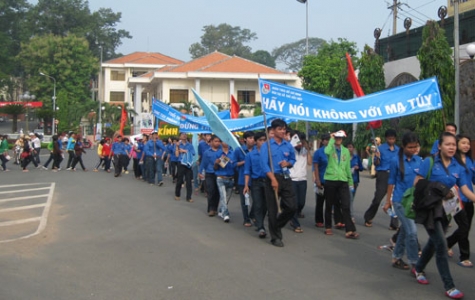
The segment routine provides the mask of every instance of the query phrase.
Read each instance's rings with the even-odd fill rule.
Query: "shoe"
[[[447,297],[451,298],[452,299],[460,299],[464,297],[464,294],[459,290],[455,288],[453,288],[445,292]]]
[[[229,223],[230,221],[230,217],[228,216],[224,216],[224,218],[223,218],[225,223]]]
[[[468,260],[463,260],[465,261],[461,261],[457,263],[460,266],[466,268],[473,268],[473,264],[472,262]]]
[[[218,218],[219,217],[223,218],[223,213],[222,212],[218,212],[217,216],[218,214]]]
[[[176,196],[175,195],[175,200],[178,201],[180,200],[180,197]]]
[[[246,227],[250,227],[253,225],[249,222],[246,222],[242,225]]]
[[[40,167],[44,170],[48,170],[48,168],[44,166],[42,166]]]
[[[57,168],[57,171],[61,171],[61,168]]]
[[[122,173],[125,173],[127,171],[123,170],[122,169]]]
[[[279,239],[274,239],[276,240],[271,240],[272,245],[276,246],[277,247],[284,247],[284,246],[283,242]]]
[[[114,177],[118,177],[120,175],[118,174],[114,174]]]
[[[216,211],[211,210],[211,211],[208,212],[208,216],[211,217],[217,216],[216,215]]]
[[[69,167],[65,170],[71,170],[73,168]]]
[[[188,201],[186,202],[192,203],[195,201],[193,199],[189,199],[185,201]]]
[[[349,239],[357,239],[359,238],[359,234],[356,232],[347,232],[345,235],[346,238]]]
[[[452,258],[454,254],[453,250],[452,249],[448,249],[447,253],[449,258]]]
[[[295,229],[294,227],[294,232],[297,233],[303,233],[303,229],[302,231],[301,227],[296,227]]]
[[[88,172],[88,169],[83,169],[84,172]]]
[[[74,168],[72,168],[71,171],[76,171],[76,169]]]
[[[425,276],[425,272],[417,273],[414,268],[414,270],[416,279],[419,284],[421,284],[425,285],[429,284],[429,282]]]
[[[126,171],[123,173],[128,174],[129,174],[129,171]]]
[[[323,228],[324,226],[324,224],[322,223],[316,223],[315,226],[319,228]]]
[[[344,229],[345,228],[345,224],[339,223],[338,222],[335,226],[336,229]]]
[[[260,238],[262,239],[266,237],[266,231],[264,229],[260,229],[259,232],[259,236],[258,234],[259,238]]]
[[[325,229],[324,234],[327,235],[333,235],[333,233],[331,229]]]
[[[392,263],[392,266],[395,268],[402,270],[408,270],[409,268],[409,266],[401,259],[397,259],[396,261]]]
[[[160,181],[158,184],[158,186],[162,186],[163,185],[163,181]]]
[[[373,226],[371,221],[366,221],[364,225],[367,227],[372,227]]]
[[[93,169],[93,172],[98,172],[98,169],[94,168],[96,169]]]

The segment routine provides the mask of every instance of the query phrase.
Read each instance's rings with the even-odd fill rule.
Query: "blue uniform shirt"
[[[318,164],[319,177],[320,181],[323,185],[324,181],[324,176],[328,162],[328,158],[324,152],[325,146],[321,146],[317,151],[315,151],[313,158],[313,164]]]
[[[125,144],[122,142],[115,142],[112,144],[111,151],[112,151],[114,155],[124,155],[126,154],[125,149]]]
[[[473,185],[469,183],[475,183],[475,165],[471,158],[470,159],[467,155],[465,163],[467,168],[465,172],[461,173],[463,177],[466,177],[466,181],[468,182],[467,186],[473,193]],[[460,193],[462,201],[465,202],[469,202],[472,200],[470,200],[462,193]]]
[[[226,153],[221,149],[217,151],[217,158],[224,157],[222,156],[226,156],[230,159],[229,160],[225,167],[223,169],[220,165],[215,171],[216,176],[221,176],[232,177],[234,176],[236,161],[234,153],[234,151],[229,148],[228,153]]]
[[[202,173],[204,169],[206,174],[214,174],[215,172],[214,168],[214,164],[218,156],[220,150],[214,150],[210,148],[204,152],[203,153],[202,159],[200,164],[199,173]]]
[[[379,161],[380,161],[379,165],[376,165],[376,171],[388,171],[390,167],[390,163],[393,158],[398,156],[397,155],[399,150],[399,147],[395,145],[393,150],[391,150],[388,144],[384,143],[378,147],[380,154],[380,156]],[[375,155],[374,160],[378,160],[378,159]]]
[[[245,145],[241,147],[242,151],[238,149],[234,154],[235,155],[236,163],[236,164],[240,162],[245,161],[245,159],[248,155],[250,151],[248,149],[246,145]],[[244,185],[245,181],[244,178],[244,174],[245,164],[242,165],[237,167],[238,175],[238,185]]]
[[[353,154],[350,161],[350,166],[352,169],[353,182],[356,183],[360,183],[359,174],[364,168],[363,167],[361,158],[357,154]],[[357,170],[353,168],[357,165],[359,169]]]
[[[187,150],[187,153],[179,153],[179,157],[178,161],[179,161],[184,165],[186,165],[190,167],[193,163],[193,156],[195,155],[195,151],[192,144],[187,142],[188,143],[184,144],[180,142],[179,147],[179,149],[182,149]],[[175,147],[173,148],[176,148],[176,144]]]
[[[171,143],[173,144],[168,145],[167,148],[168,146],[168,151],[170,155],[170,161],[173,162],[178,162],[180,161],[179,157],[175,155],[175,144]]]
[[[429,180],[435,182],[435,181],[440,182],[450,188],[457,184],[459,188],[465,185],[472,184],[467,180],[466,176],[462,176],[462,173],[466,171],[465,168],[458,163],[455,158],[452,158],[446,173],[446,171],[439,156],[435,156],[431,173]],[[425,178],[429,172],[430,166],[430,159],[426,158],[421,165],[418,174],[419,175]]]
[[[296,160],[295,155],[295,150],[289,142],[282,140],[280,144],[277,143],[273,137],[270,141],[270,150],[271,150],[273,166],[274,170],[274,174],[283,174],[283,171],[279,163],[282,161],[287,161],[293,166]],[[264,143],[262,146],[260,151],[262,159],[261,162],[261,167],[265,173],[271,172],[269,161],[268,148],[268,143]]]
[[[251,179],[266,178],[266,173],[262,170],[261,163],[261,157],[260,152],[256,149],[258,148],[254,148],[253,150],[246,155],[245,160],[244,171],[244,175],[247,175],[251,177]],[[250,181],[249,184],[250,186]]]
[[[210,145],[203,140],[202,139],[199,143],[198,148],[198,154],[201,159],[203,158],[203,155],[205,151],[211,148]]]
[[[394,185],[394,188],[392,198],[392,202],[401,202],[405,191],[413,186],[415,178],[420,167],[422,162],[422,158],[417,155],[412,156],[409,162],[406,155],[403,155],[404,165],[404,180],[401,180],[400,163],[398,155],[390,161],[390,170],[389,175],[388,184]]]
[[[153,156],[155,153],[157,157],[161,157],[164,151],[166,151],[166,149],[162,141],[160,140],[156,140],[155,142],[152,140],[151,140],[146,143],[144,151],[145,151],[146,156]]]

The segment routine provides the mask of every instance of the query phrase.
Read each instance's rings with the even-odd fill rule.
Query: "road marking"
[[[0,192],[0,194],[16,193],[25,192],[41,190],[46,190],[51,188],[49,187],[45,187],[41,188],[29,189],[16,190],[4,191]]]
[[[42,211],[41,216],[30,218],[19,219],[10,221],[0,222],[0,227],[4,227],[34,222],[40,222],[35,232],[27,235],[11,239],[4,240],[0,240],[0,243],[6,243],[29,238],[39,234],[46,228],[49,213],[51,208],[55,187],[55,182],[51,183],[37,183],[29,184],[7,185],[0,186],[0,188],[26,186],[43,185],[47,184],[49,187],[42,187],[34,189],[14,190],[9,191],[0,193],[16,193],[28,191],[33,191],[49,189],[49,193],[40,195],[36,195],[17,197],[6,199],[1,200],[0,203],[21,200],[44,197],[47,200],[44,203],[27,205],[10,208],[0,209],[0,213],[3,212],[19,211],[44,207]]]

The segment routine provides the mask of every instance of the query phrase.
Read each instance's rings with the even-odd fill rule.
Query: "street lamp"
[[[309,49],[308,34],[308,0],[296,0],[301,3],[306,4],[306,55],[310,54],[309,53]],[[306,137],[309,141],[310,140],[309,135],[309,122],[307,121],[305,122],[306,132]]]
[[[455,79],[455,88],[454,111],[454,122],[458,129],[460,128],[460,112],[459,108],[460,102],[460,68],[459,63],[460,65],[459,42],[459,0],[454,0],[454,30],[453,34],[454,40],[454,45]]]
[[[96,131],[99,131],[99,132],[102,137],[102,95],[101,91],[102,83],[102,69],[103,53],[103,49],[102,45],[99,46],[100,50],[100,73],[98,79],[98,104],[99,106],[98,121],[96,129]],[[97,132],[96,133],[97,136]]]
[[[470,44],[466,47],[466,51],[468,55],[471,58],[469,59],[473,59],[475,56],[475,44]]]
[[[26,100],[27,104],[26,103],[26,108],[27,110],[25,116],[26,116],[25,129],[28,134],[29,128],[29,103],[27,103],[31,100],[35,100],[36,96],[34,95],[29,95],[31,94],[27,91],[22,95],[20,95],[20,100]]]
[[[52,135],[55,135],[55,126],[56,128],[55,120],[56,102],[56,79],[53,77],[42,72],[38,73],[43,76],[45,76],[53,80],[54,82],[54,87],[52,101],[53,99],[53,109],[52,126]]]

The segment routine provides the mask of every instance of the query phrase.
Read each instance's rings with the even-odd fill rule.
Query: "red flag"
[[[238,118],[240,110],[240,106],[233,95],[231,95],[231,107],[230,111],[231,119],[235,119]]]
[[[121,119],[120,124],[120,128],[119,132],[122,137],[124,135],[123,130],[126,124],[127,120],[127,112],[124,105],[122,108]]]
[[[351,58],[347,52],[346,55],[348,66],[348,71],[347,80],[350,84],[352,88],[354,93],[357,97],[361,97],[365,95],[359,83],[358,78],[357,78],[353,67]],[[382,121],[380,120],[376,120],[378,121],[372,121],[368,123],[367,129],[372,128],[372,129],[376,129],[382,126]]]

